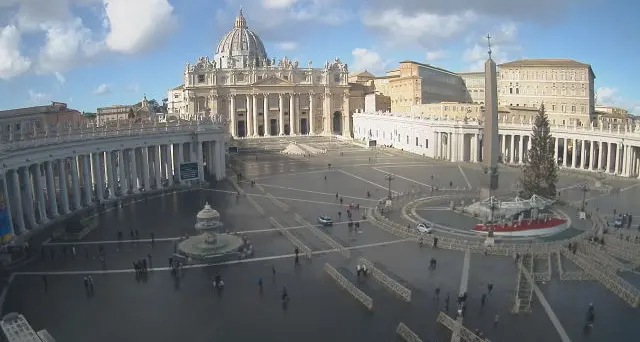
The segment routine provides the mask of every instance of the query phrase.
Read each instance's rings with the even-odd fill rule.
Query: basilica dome
[[[246,21],[241,10],[235,21],[233,29],[220,40],[215,53],[214,59],[220,68],[241,68],[250,67],[254,65],[259,66],[263,66],[268,58],[263,44],[260,38],[252,31],[248,29]]]

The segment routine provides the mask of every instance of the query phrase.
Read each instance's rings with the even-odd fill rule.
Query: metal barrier
[[[373,301],[371,297],[367,295],[350,282],[332,266],[325,262],[324,269],[339,285],[345,289],[352,295],[368,309],[373,311]]]
[[[303,243],[288,230],[283,227],[279,222],[272,217],[268,217],[270,222],[275,228],[278,228],[281,233],[296,247],[304,254],[307,259],[311,259],[312,255],[312,250]]]
[[[395,280],[384,273],[375,267],[374,263],[364,258],[360,258],[358,262],[366,266],[368,270],[370,270],[373,277],[384,285],[407,302],[411,302],[411,290],[402,285]]]
[[[579,252],[575,254],[566,250],[562,250],[562,253],[571,261],[577,265],[609,289],[627,302],[633,307],[636,308],[640,303],[640,291],[629,283],[610,270],[597,264],[588,261],[586,256]]]
[[[486,339],[480,338],[457,321],[452,318],[444,313],[440,312],[437,317],[436,322],[441,324],[453,332],[451,341],[458,340],[462,340],[466,342],[490,342]]]
[[[396,333],[406,341],[409,342],[422,342],[422,341],[417,334],[407,327],[404,323],[400,322],[396,330]]]
[[[322,231],[302,218],[299,214],[295,213],[294,218],[297,222],[306,227],[317,237],[322,240],[333,248],[334,248],[344,256],[348,259],[351,257],[351,252],[327,234]]]

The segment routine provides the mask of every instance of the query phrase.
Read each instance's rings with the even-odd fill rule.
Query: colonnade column
[[[583,140],[581,140],[581,156],[579,168],[583,170],[586,166],[586,142],[583,138]]]
[[[576,139],[572,139],[572,159],[571,163],[573,168],[577,168],[577,157],[578,153],[577,148],[577,141]]]
[[[599,159],[599,170],[601,170],[604,168],[605,150],[605,144],[604,142],[600,142]]]
[[[164,145],[165,157],[165,164],[167,169],[166,174],[167,179],[169,187],[173,187],[174,183],[174,166],[173,162],[174,160],[172,154],[173,156],[172,150],[173,152],[173,144],[168,144],[170,145]]]
[[[502,162],[505,163],[506,163],[507,156],[506,151],[506,135],[502,134],[501,147]]]
[[[117,181],[115,176],[115,172],[113,164],[113,155],[112,151],[107,151],[105,154],[105,160],[107,171],[108,185],[109,191],[108,198],[111,199],[115,198],[116,196],[115,190]]]
[[[24,219],[24,215],[22,203],[22,197],[21,192],[22,192],[20,183],[18,170],[14,170],[13,173],[12,178],[14,198],[15,200],[12,202],[16,205],[15,212],[15,218],[14,222],[16,223],[18,230],[19,234],[22,234],[26,232],[26,228]]]
[[[279,130],[278,135],[284,135],[284,117],[283,98],[283,94],[278,94],[279,96]]]
[[[178,143],[173,145],[173,162],[174,164],[176,181],[180,184],[181,184],[180,164],[182,163],[182,143]]]
[[[142,151],[141,155],[142,159],[142,173],[145,192],[151,190],[150,185],[150,176],[149,155],[149,148],[148,146],[144,146],[141,151]]]
[[[34,171],[33,175],[35,183],[35,190],[37,199],[39,219],[40,223],[46,223],[48,220],[47,215],[45,198],[44,193],[44,188],[42,170],[42,164],[35,164],[33,167]]]
[[[1,176],[3,197],[5,201],[4,206],[5,204],[5,208],[8,218],[9,224],[10,234],[15,235],[15,232],[13,224],[13,220],[12,205],[10,199],[9,189],[7,177],[9,176],[9,171],[5,171]]]
[[[98,201],[101,202],[104,200],[104,189],[103,166],[101,162],[103,153],[99,152],[94,154],[93,155],[93,159],[95,168],[92,169],[95,174],[96,192],[98,199]]]
[[[82,208],[81,202],[81,198],[79,178],[78,160],[79,156],[74,156],[71,160],[71,178],[73,194],[73,202],[75,210]]]
[[[314,99],[315,95],[312,93],[310,94],[309,95],[309,130],[308,134],[310,135],[314,135],[315,131],[315,127],[314,120],[315,122],[314,113]]]
[[[161,150],[161,146],[159,145],[157,146],[153,146],[153,152],[154,170],[155,176],[156,188],[159,189],[162,187],[162,181],[161,160],[161,156],[160,158]]]
[[[263,93],[263,136],[267,136],[271,135],[269,121],[269,111],[268,102],[269,96],[266,92],[264,95]]]
[[[118,177],[121,190],[121,194],[125,195],[128,194],[129,186],[126,173],[125,172],[125,168],[126,164],[124,156],[124,151],[125,150],[122,149],[118,150],[118,173],[119,177]]]
[[[199,179],[200,182],[204,182],[204,178],[203,159],[203,153],[202,142],[198,141],[193,142],[196,144],[196,151],[198,167]]]
[[[137,168],[136,153],[136,148],[133,148],[129,150],[129,154],[131,178],[131,184],[132,192],[136,195],[139,191],[140,185],[139,181]]]
[[[21,169],[22,171],[23,189],[25,196],[26,211],[27,215],[28,221],[32,228],[37,226],[35,214],[33,194],[33,190],[32,181],[30,173],[30,165]]]
[[[235,109],[235,95],[230,95],[230,105],[229,109],[230,125],[230,134],[235,137],[237,136],[236,112]]]
[[[257,97],[259,95],[255,94],[251,97],[252,101],[252,113],[253,119],[252,117],[253,129],[252,136],[257,136],[259,135],[258,114],[258,101]]]
[[[523,142],[524,142],[523,136],[520,136],[519,134],[518,139],[518,163],[521,164],[524,162],[523,159],[523,152],[524,146]]]
[[[289,131],[289,135],[294,135],[296,132],[295,126],[296,128],[296,122],[295,118],[296,114],[295,107],[295,94],[291,93],[290,95],[289,104],[289,125],[290,129]]]
[[[248,94],[246,94],[245,99],[246,121],[246,131],[245,133],[247,137],[253,135],[253,108],[251,104],[252,100],[252,95]]]
[[[60,192],[61,203],[62,209],[63,214],[66,214],[70,212],[69,207],[69,202],[66,175],[65,167],[66,169],[65,160],[60,158],[58,161],[58,176]]]
[[[616,150],[615,167],[615,174],[619,174],[620,172],[620,162],[622,151],[622,144],[618,143],[616,144],[617,148]]]
[[[568,165],[568,139],[566,138],[564,139],[563,154],[563,164],[566,168]]]
[[[557,166],[557,162],[559,153],[559,138],[555,137],[557,138],[554,138],[555,142],[554,143],[555,147],[554,148],[555,153],[554,154],[554,162]]]
[[[609,142],[608,145],[608,155],[606,169],[607,172],[611,172],[611,169],[613,165],[614,145],[613,143]]]
[[[54,182],[53,167],[51,161],[45,162],[46,174],[46,184],[48,199],[50,207],[50,214],[52,218],[59,216],[58,209],[56,191],[56,187]]]
[[[509,156],[510,154],[510,163],[515,163],[515,159],[516,155],[515,150],[515,135],[511,135],[511,146]]]
[[[84,185],[85,199],[85,205],[90,206],[93,202],[93,190],[91,174],[91,155],[82,155],[81,158],[83,166],[82,168]]]
[[[589,141],[590,149],[589,169],[590,170],[594,170],[595,168],[595,159],[594,161],[595,155],[595,142],[593,141]]]

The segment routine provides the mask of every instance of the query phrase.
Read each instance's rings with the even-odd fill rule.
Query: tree
[[[522,181],[523,187],[524,195],[528,197],[534,194],[549,198],[556,198],[556,185],[558,177],[557,172],[557,163],[555,153],[555,144],[549,128],[549,120],[542,105],[536,117],[531,136],[531,147],[527,154]]]
[[[135,118],[135,114],[132,108],[129,108],[128,113],[128,117],[129,119],[133,119]]]

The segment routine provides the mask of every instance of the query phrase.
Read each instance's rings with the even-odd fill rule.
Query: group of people
[[[149,259],[149,266],[147,262],[147,259],[144,258],[133,262],[133,267],[135,271],[136,276],[145,275],[148,273],[148,265],[150,268],[151,259],[150,261]],[[149,254],[149,258],[151,257]]]
[[[182,262],[171,257],[169,257],[169,267],[170,265],[172,275],[180,277],[181,276],[182,276],[183,267],[183,263]]]
[[[368,273],[368,269],[367,269],[366,265],[363,264],[363,265],[358,264],[356,269],[357,277],[360,278],[360,276],[364,276],[366,277]]]
[[[92,277],[93,276],[85,276],[84,279],[84,284],[85,290],[87,294],[93,294],[94,290],[94,281]]]

